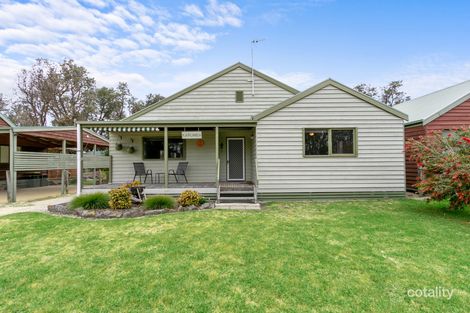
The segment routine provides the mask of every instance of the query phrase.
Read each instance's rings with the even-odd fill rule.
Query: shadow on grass
[[[415,200],[410,199],[401,201],[400,202],[399,208],[406,211],[421,215],[426,215],[434,217],[441,218],[458,222],[470,225],[470,207],[467,207],[461,210],[454,211],[449,209],[449,205],[448,201],[437,201]]]

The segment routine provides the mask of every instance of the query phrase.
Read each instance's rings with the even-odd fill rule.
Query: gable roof
[[[402,103],[395,106],[395,108],[409,115],[410,119],[410,123],[423,122],[421,123],[426,124],[446,113],[460,104],[470,99],[470,80],[468,80],[463,82],[431,93]]]
[[[258,114],[253,117],[254,120],[259,120],[296,102],[324,88],[328,86],[332,86],[366,102],[402,119],[407,120],[408,116],[401,112],[363,94],[340,83],[332,79],[328,79],[300,93]]]
[[[202,80],[172,95],[160,101],[148,106],[145,108],[126,118],[122,119],[124,121],[129,121],[143,115],[148,112],[153,110],[184,95],[224,75],[236,69],[240,68],[246,71],[251,73],[252,68],[242,63],[239,62]],[[271,77],[256,70],[254,70],[254,75],[267,81],[293,94],[299,93],[299,91]]]
[[[15,127],[15,124],[5,115],[1,113],[0,114],[0,119],[4,121],[9,127]]]

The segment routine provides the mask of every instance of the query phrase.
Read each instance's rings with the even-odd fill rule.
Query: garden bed
[[[142,207],[133,207],[129,209],[108,209],[86,210],[81,208],[75,209],[71,209],[68,203],[57,204],[48,206],[48,212],[58,215],[62,215],[73,216],[83,218],[103,219],[120,218],[126,218],[146,216],[157,215],[167,213],[202,210],[211,209],[215,207],[215,202],[208,202],[198,206],[190,206],[184,207],[180,206],[174,209],[147,210]]]

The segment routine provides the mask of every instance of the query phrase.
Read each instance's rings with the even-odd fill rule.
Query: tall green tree
[[[147,95],[145,100],[139,100],[135,98],[130,101],[129,106],[129,111],[132,115],[133,114],[143,109],[148,106],[156,103],[164,99],[165,99],[165,97],[159,94],[155,94],[151,93]]]
[[[405,92],[401,90],[403,86],[403,81],[398,80],[396,81],[392,81],[385,86],[381,87],[376,87],[363,83],[359,84],[354,87],[355,90],[375,99],[391,107],[398,104],[411,99]]]
[[[403,102],[412,99],[408,96],[407,96],[405,92],[400,89],[403,87],[403,81],[399,80],[400,81],[394,81],[390,82],[387,86],[382,87],[381,102],[390,106],[393,106]]]
[[[45,59],[37,59],[29,70],[23,69],[18,75],[16,90],[17,98],[14,102],[11,108],[11,112],[17,114],[12,114],[13,122],[19,125],[40,126],[47,125],[48,115],[52,100],[52,92],[56,89],[54,81],[50,79],[56,70],[54,64]]]
[[[51,90],[52,102],[50,106],[50,111],[53,119],[52,124],[61,126],[72,125],[79,120],[87,120],[92,114],[94,109],[93,102],[95,95],[95,90],[96,86],[94,78],[90,77],[88,71],[83,67],[75,64],[73,60],[66,60],[59,65],[58,71],[53,73],[49,78],[52,84],[55,88]]]
[[[118,120],[126,117],[125,109],[134,98],[131,94],[128,87],[127,88],[127,83],[119,82],[117,89],[113,88],[103,87],[97,89],[96,92],[94,102],[94,110],[92,114],[92,119],[100,121],[107,120]]]

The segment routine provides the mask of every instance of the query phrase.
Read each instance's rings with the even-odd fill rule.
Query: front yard
[[[86,220],[33,213],[16,214],[0,218],[0,312],[146,312],[161,311],[184,312],[286,311],[295,312],[418,312],[470,312],[470,212],[446,213],[442,211],[443,204],[433,204],[412,200],[383,200],[379,201],[358,201],[271,203],[261,211],[194,211],[134,219],[110,220]],[[443,288],[453,291],[452,297],[415,297],[417,290]]]

